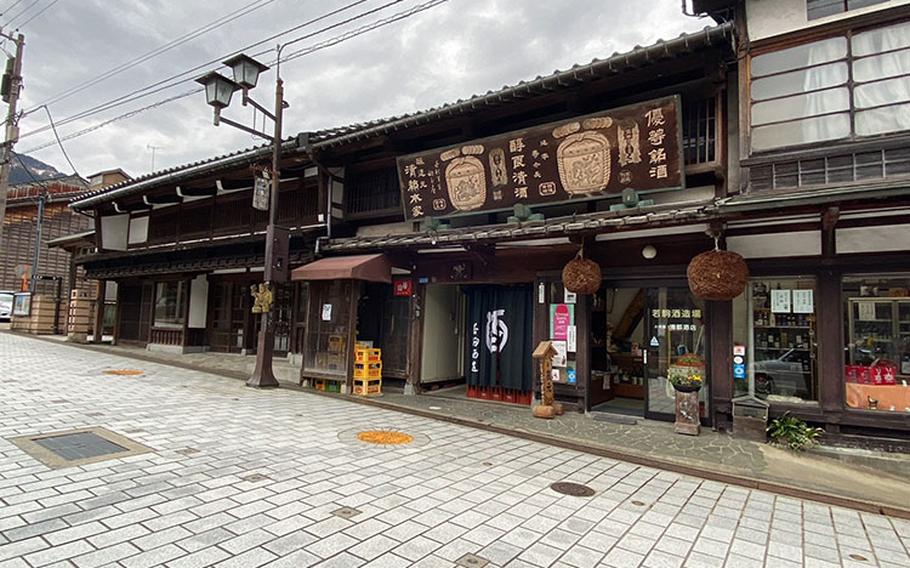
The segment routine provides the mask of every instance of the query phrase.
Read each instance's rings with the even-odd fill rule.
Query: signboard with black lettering
[[[410,220],[510,209],[516,204],[539,205],[598,198],[621,193],[626,188],[642,191],[681,188],[685,185],[681,138],[679,97],[673,96],[507,134],[473,141],[456,146],[400,157],[397,162],[405,217]]]

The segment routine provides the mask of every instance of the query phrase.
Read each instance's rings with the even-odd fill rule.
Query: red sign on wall
[[[395,280],[393,283],[393,295],[397,297],[410,297],[413,292],[413,283],[412,279],[402,279],[400,280]]]

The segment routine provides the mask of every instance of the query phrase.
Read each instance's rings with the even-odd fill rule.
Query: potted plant
[[[699,436],[700,430],[700,406],[698,396],[698,392],[703,385],[705,373],[705,362],[695,354],[686,354],[678,357],[668,369],[668,381],[676,391],[675,396],[676,415],[675,428],[676,433]]]
[[[698,355],[692,354],[686,354],[679,357],[668,369],[668,380],[676,391],[685,393],[698,391],[702,386],[704,381],[705,363]]]

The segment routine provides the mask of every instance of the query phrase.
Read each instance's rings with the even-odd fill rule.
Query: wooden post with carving
[[[541,388],[541,404],[534,407],[532,412],[535,417],[550,419],[562,412],[558,412],[554,400],[554,393],[552,377],[551,375],[553,358],[557,352],[553,346],[551,341],[547,340],[539,343],[532,355],[534,359],[539,361]]]

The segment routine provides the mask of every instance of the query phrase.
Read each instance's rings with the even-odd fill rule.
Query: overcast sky
[[[678,0],[451,0],[427,11],[285,64],[282,68],[290,108],[286,111],[285,135],[425,109],[602,57],[702,28],[711,22],[683,16]],[[243,7],[262,7],[217,29],[49,106],[57,123],[80,112],[217,58],[351,2],[348,0],[59,0],[22,29],[26,36],[23,107],[26,111],[96,76]],[[259,143],[250,136],[224,125],[214,128],[203,94],[196,94],[133,116],[63,143],[81,175],[117,166],[136,176],[151,170],[151,146],[156,146],[155,169],[166,168]],[[58,127],[61,137],[195,87],[191,77],[185,82],[124,106]],[[289,51],[304,47],[420,4],[423,0],[405,0],[374,15],[295,44]],[[292,39],[390,1],[370,0],[331,19],[285,36]],[[65,172],[71,171],[56,145],[30,154]],[[253,94],[270,108],[273,104],[274,74],[269,71]],[[15,150],[24,152],[53,140],[51,132],[22,137]],[[22,119],[22,135],[46,125],[48,116],[40,109]],[[225,116],[249,122],[253,114],[236,100]],[[14,28],[55,0],[40,0],[12,24]],[[0,18],[4,23],[33,1],[24,0]],[[17,0],[0,0],[0,8],[5,9]]]

